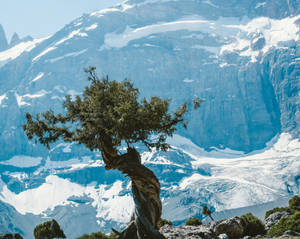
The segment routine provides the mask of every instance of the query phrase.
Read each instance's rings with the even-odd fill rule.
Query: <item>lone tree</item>
[[[29,139],[36,139],[48,148],[53,143],[60,139],[66,142],[76,142],[84,145],[91,150],[100,150],[106,169],[116,169],[129,176],[132,182],[132,190],[135,206],[135,210],[131,220],[126,229],[121,232],[116,232],[119,239],[142,239],[165,238],[157,231],[157,223],[161,216],[162,207],[160,197],[160,184],[153,172],[141,164],[141,158],[134,145],[141,142],[149,148],[166,151],[170,146],[166,143],[167,136],[172,136],[177,126],[181,123],[185,128],[187,123],[184,117],[188,111],[190,104],[184,103],[173,113],[169,113],[169,100],[163,100],[158,97],[152,97],[148,102],[145,98],[139,101],[139,92],[128,79],[121,82],[109,81],[107,77],[99,80],[95,72],[95,67],[91,67],[85,70],[91,83],[84,90],[82,97],[78,96],[73,101],[68,94],[63,105],[66,110],[65,114],[55,114],[50,110],[34,117],[27,112],[26,116],[27,122],[22,126]],[[193,103],[195,110],[200,105],[201,100],[195,99]],[[128,148],[125,154],[120,151],[120,146]]]
[[[207,215],[209,216],[212,221],[214,221],[214,219],[212,218],[210,209],[205,205],[206,206],[203,206],[202,214]]]

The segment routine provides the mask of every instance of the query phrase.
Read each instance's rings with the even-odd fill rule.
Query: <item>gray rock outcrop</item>
[[[168,225],[166,225],[161,228],[160,229],[160,233],[161,233],[168,239],[217,239],[216,235],[215,235],[211,229],[203,225],[197,226],[184,226],[176,227]]]
[[[217,235],[226,234],[230,239],[234,239],[241,238],[244,234],[244,227],[242,223],[242,220],[238,217],[234,217],[229,219],[228,219],[213,223],[211,225],[215,234]]]
[[[266,218],[264,222],[266,230],[268,231],[271,227],[275,225],[279,222],[281,218],[285,218],[289,216],[291,214],[287,212],[276,212],[274,213],[273,213]]]

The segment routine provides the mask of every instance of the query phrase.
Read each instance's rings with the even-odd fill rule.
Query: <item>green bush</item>
[[[265,233],[265,228],[263,223],[256,217],[250,213],[246,214],[241,216],[242,223],[245,229],[244,232],[244,236],[251,236],[253,237],[257,235],[264,235]]]
[[[194,217],[192,218],[188,220],[187,220],[185,224],[189,226],[195,226],[202,225],[202,222],[198,219]]]
[[[292,215],[287,218],[281,218],[279,222],[270,229],[267,234],[270,236],[281,236],[284,232],[288,230],[292,230],[298,232],[300,232],[300,212],[296,212],[296,213]]]
[[[165,219],[160,218],[157,224],[157,228],[159,229],[163,226],[167,224],[168,225],[173,225],[172,222]]]
[[[274,208],[266,212],[265,217],[265,219],[271,215],[272,214],[276,212],[288,212],[292,214],[293,213],[293,209],[292,211],[289,207],[278,207]]]
[[[291,209],[295,210],[300,211],[300,197],[298,196],[293,196],[289,201],[289,205],[290,209]]]
[[[35,239],[39,239],[50,238],[48,239],[57,238],[66,238],[65,234],[64,233],[61,229],[58,223],[53,219],[52,221],[48,221],[41,224],[35,227],[34,231],[34,235]]]
[[[113,233],[109,235],[109,236],[101,232],[95,232],[97,233],[93,233],[88,235],[89,234],[84,234],[83,236],[76,238],[79,239],[115,239],[117,238],[116,234]]]

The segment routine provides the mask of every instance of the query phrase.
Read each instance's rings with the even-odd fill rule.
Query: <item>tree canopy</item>
[[[141,142],[148,147],[155,147],[164,151],[170,147],[166,142],[167,137],[172,135],[179,123],[186,127],[186,123],[184,116],[188,110],[188,104],[184,103],[173,113],[169,113],[170,99],[164,100],[155,96],[148,100],[143,98],[139,101],[139,90],[127,79],[121,82],[111,81],[106,77],[99,80],[95,72],[95,67],[91,67],[85,70],[88,75],[88,80],[92,83],[84,89],[83,96],[76,96],[76,99],[72,100],[71,96],[67,95],[63,105],[66,110],[66,114],[56,114],[51,110],[35,116],[35,118],[29,113],[26,114],[27,123],[22,126],[29,139],[36,137],[40,143],[49,148],[51,143],[61,139],[67,142],[76,142],[84,145],[91,150],[97,149],[102,151],[104,143],[115,149],[123,143],[126,143],[128,147],[133,143]],[[196,109],[202,100],[195,98],[193,104]]]

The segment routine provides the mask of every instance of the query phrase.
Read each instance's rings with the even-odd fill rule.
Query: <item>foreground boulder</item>
[[[217,222],[215,222],[211,224],[211,227],[213,231],[217,236],[222,234],[226,234],[230,239],[237,239],[243,237],[244,233],[244,226],[242,222],[241,218],[237,217],[233,217],[233,218],[228,219]]]
[[[160,228],[160,233],[164,235],[167,239],[214,239],[218,238],[210,228],[204,225],[194,226],[184,226],[176,227],[169,225],[164,225],[164,226]]]
[[[23,238],[20,234],[16,233],[17,234],[0,234],[0,239],[23,239]]]
[[[229,219],[210,223],[205,225],[193,226],[186,226],[174,227],[170,225],[166,225],[161,228],[160,231],[167,239],[201,239],[199,238],[206,239],[224,238],[235,239],[242,238],[244,235],[245,227],[243,223],[241,218],[237,217]]]

